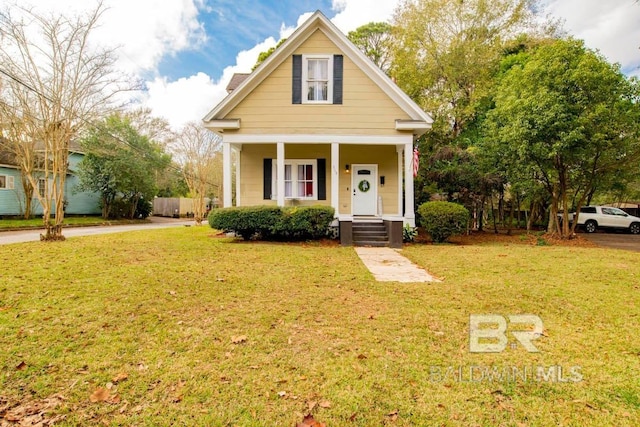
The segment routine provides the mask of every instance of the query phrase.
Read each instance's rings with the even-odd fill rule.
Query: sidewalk
[[[423,269],[414,264],[396,250],[390,248],[364,247],[355,247],[356,252],[362,261],[375,277],[377,281],[391,281],[407,283],[412,282],[440,282],[440,280],[432,276]]]
[[[151,223],[127,225],[101,226],[94,226],[74,227],[64,228],[63,235],[67,238],[102,234],[106,234],[140,230],[157,229],[193,225],[196,223],[192,220],[155,217],[150,217]],[[40,234],[43,233],[43,229],[35,230],[11,231],[0,233],[0,245],[36,241],[40,241]]]

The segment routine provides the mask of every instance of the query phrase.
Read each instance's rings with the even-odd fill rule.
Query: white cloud
[[[188,122],[200,120],[227,95],[226,87],[234,73],[249,72],[255,63],[259,53],[276,44],[276,40],[270,37],[249,50],[239,52],[236,58],[236,64],[225,68],[217,81],[212,80],[207,74],[200,72],[193,76],[182,78],[175,81],[169,81],[163,77],[158,77],[146,83],[147,91],[141,100],[142,104],[151,108],[154,114],[168,119],[172,126],[177,129]]]
[[[609,0],[605,2],[600,0],[548,0],[547,11],[553,16],[564,19],[566,29],[577,38],[583,39],[588,47],[599,50],[610,61],[620,63],[624,70],[636,75],[640,75],[640,25],[640,4],[630,0]]]
[[[388,22],[391,20],[400,0],[333,0],[332,5],[333,10],[338,12],[332,21],[340,30],[346,34],[360,26],[370,22]]]
[[[155,71],[162,58],[186,49],[195,49],[206,40],[206,34],[198,18],[198,6],[202,6],[202,0],[175,0],[163,2],[160,7],[157,0],[104,0],[105,9],[100,21],[100,25],[92,34],[92,42],[105,46],[117,47],[119,56],[118,67],[127,73],[138,74],[149,71]],[[21,7],[33,6],[35,10],[42,13],[67,14],[76,15],[95,10],[98,1],[76,0],[28,0],[19,2]]]
[[[162,2],[161,8],[156,0],[107,0],[108,8],[103,19],[104,25],[95,33],[100,42],[119,46],[121,66],[125,71],[136,73],[144,71],[154,71],[162,58],[187,49],[194,49],[206,41],[206,34],[202,25],[198,20],[198,10],[193,0],[177,0]]]

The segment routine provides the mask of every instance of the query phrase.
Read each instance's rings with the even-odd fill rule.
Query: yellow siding
[[[276,144],[252,144],[243,146],[241,153],[241,175],[240,179],[241,205],[245,206],[258,205],[276,205],[276,200],[263,200],[263,159],[268,158],[276,160]],[[322,158],[326,159],[326,190],[327,200],[307,201],[287,201],[287,205],[293,204],[300,205],[331,205],[331,183],[330,168],[331,164],[329,144],[309,145],[285,144],[285,159],[315,159]]]
[[[292,61],[291,56],[286,60],[234,109],[224,118],[241,119],[241,128],[237,131],[227,131],[228,134],[312,134],[357,135],[361,134],[378,135],[400,135],[395,129],[395,119],[411,119],[408,115],[392,100],[362,71],[346,56],[344,56],[343,97],[343,105],[326,105],[292,104]],[[344,54],[318,29],[314,34],[299,47],[295,54]]]
[[[345,172],[344,164],[378,164],[378,194],[383,200],[383,215],[398,215],[398,158],[395,146],[376,146],[340,145],[339,192],[339,213],[345,215],[351,215],[352,175]],[[275,200],[263,200],[263,158],[276,159],[276,144],[248,144],[243,146],[241,153],[241,176],[240,180],[241,200],[241,205],[245,206],[258,205],[276,205]],[[326,158],[326,188],[327,200],[309,201],[286,201],[287,205],[295,204],[300,205],[331,205],[331,167],[330,144],[285,144],[285,159],[311,159]],[[385,186],[380,186],[380,176],[385,176]]]

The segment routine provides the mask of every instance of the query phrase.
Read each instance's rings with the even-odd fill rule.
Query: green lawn
[[[458,245],[413,245],[402,253],[445,281],[431,284],[376,283],[351,248],[313,244],[242,243],[214,237],[210,228],[187,227],[70,239],[63,242],[0,246],[0,420],[42,414],[60,425],[129,425],[294,426],[308,411],[328,426],[420,426],[424,425],[507,426],[640,426],[640,257],[638,253],[591,248],[533,247],[514,237],[512,244]],[[534,342],[541,352],[529,353],[520,346],[491,354],[469,353],[469,314],[536,314],[544,322],[545,336]],[[578,379],[569,371],[576,366],[583,381],[536,381],[534,376],[501,381],[478,377],[481,368],[537,368],[562,367],[561,379]],[[472,382],[467,372],[476,369]]]
[[[138,220],[105,220],[97,216],[91,216],[87,217],[65,217],[64,222],[65,226],[77,226],[100,225],[127,224],[133,222],[141,222]],[[20,219],[0,219],[0,230],[5,229],[34,228],[32,227],[43,227],[43,222],[42,218],[33,218],[28,220]]]

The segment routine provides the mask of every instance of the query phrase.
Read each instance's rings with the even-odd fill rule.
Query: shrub
[[[282,216],[274,228],[273,233],[277,238],[292,239],[319,239],[326,236],[330,225],[334,218],[335,211],[332,207],[324,206],[311,206],[309,207],[297,207],[283,208]]]
[[[244,240],[248,240],[257,234],[261,235],[263,238],[267,238],[271,235],[271,231],[278,222],[282,214],[281,208],[272,206],[257,206],[255,207],[234,207],[219,209],[215,209],[210,212],[208,219],[209,224],[212,228],[227,232],[233,232],[241,236]]]
[[[255,207],[235,207],[211,210],[208,219],[209,225],[213,228],[227,232],[234,232],[246,240],[256,236],[263,239],[293,240],[306,239],[318,239],[326,236],[329,227],[334,217],[334,208],[322,206],[282,208],[273,206],[257,206]]]
[[[469,218],[469,213],[467,209],[460,205],[455,203],[438,201],[424,203],[417,209],[421,218],[421,224],[430,235],[434,243],[439,243],[447,241],[451,236],[461,234],[466,230]]]

